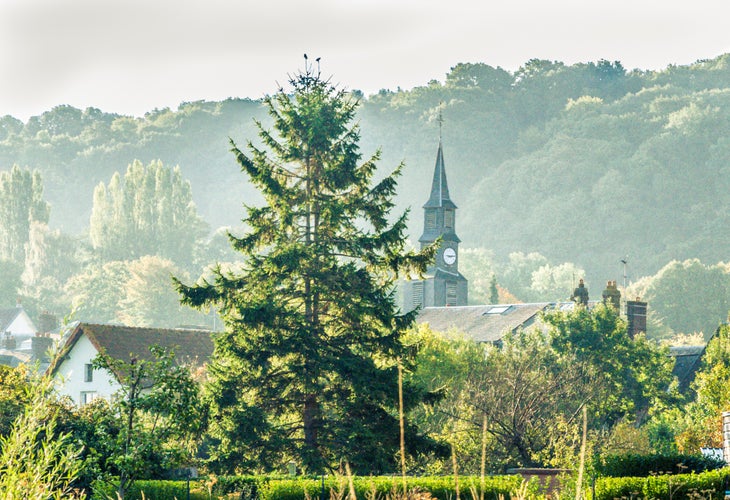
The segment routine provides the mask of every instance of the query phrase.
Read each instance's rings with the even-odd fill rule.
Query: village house
[[[131,359],[152,360],[154,357],[150,350],[151,345],[172,350],[178,363],[196,367],[204,365],[212,355],[213,345],[210,331],[194,329],[176,329],[142,328],[114,325],[78,323],[68,333],[58,354],[47,371],[57,380],[56,388],[59,394],[67,396],[80,406],[98,397],[110,398],[121,388],[117,374],[93,368],[93,361],[100,352],[104,352],[114,359],[130,363]]]

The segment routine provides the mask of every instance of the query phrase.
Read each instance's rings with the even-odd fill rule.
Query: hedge
[[[722,460],[700,455],[683,455],[679,454],[669,455],[644,455],[626,454],[624,455],[609,455],[602,458],[596,465],[596,471],[600,476],[619,477],[645,477],[658,474],[664,474],[699,473],[724,467],[726,463]]]
[[[188,485],[187,481],[161,480],[137,480],[130,487],[125,495],[125,500],[141,500],[144,492],[144,498],[148,500],[187,500]],[[116,485],[109,483],[94,482],[92,499],[98,500],[117,499],[116,490]],[[190,480],[190,500],[208,500],[209,496],[202,482]]]
[[[704,472],[699,474],[656,475],[647,477],[630,477],[616,478],[610,477],[598,478],[595,485],[595,500],[605,500],[643,498],[655,500],[684,500],[701,498],[708,499],[723,499],[725,491],[730,483],[730,469],[726,468]]]
[[[260,500],[300,500],[308,496],[313,499],[318,499],[322,491],[322,480],[314,477],[309,479],[289,479],[269,480],[258,484]],[[353,477],[353,485],[358,498],[383,498],[387,495],[402,490],[402,479],[398,477]],[[407,486],[409,490],[428,491],[435,499],[444,500],[455,498],[455,483],[453,477],[408,477]],[[518,476],[492,476],[485,478],[485,500],[509,499],[512,493],[520,486],[522,479]],[[344,498],[349,490],[347,478],[343,477],[336,478],[328,477],[324,480],[325,497],[330,499],[330,492],[341,493]],[[479,491],[480,477],[466,476],[458,478],[462,494],[466,497],[471,489]]]

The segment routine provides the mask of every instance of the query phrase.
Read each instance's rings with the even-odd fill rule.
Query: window
[[[80,394],[80,401],[81,405],[84,405],[90,403],[95,399],[98,397],[96,391],[82,391]]]
[[[503,314],[510,310],[512,306],[508,305],[500,306],[496,306],[492,307],[483,314],[495,315],[502,314]]]
[[[456,282],[448,281],[446,284],[446,306],[457,306],[457,289]]]
[[[421,306],[423,306],[423,281],[414,281],[412,284],[412,304],[414,308]]]
[[[93,382],[93,365],[91,364],[85,364],[84,367],[84,382]]]

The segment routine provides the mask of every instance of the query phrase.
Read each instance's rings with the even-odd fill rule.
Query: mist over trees
[[[459,208],[457,223],[463,249],[489,256],[490,268],[477,264],[469,277],[483,303],[494,293],[524,301],[567,299],[574,278],[585,277],[593,297],[599,297],[604,281],[623,277],[619,260],[628,256],[628,282],[656,275],[670,262],[698,259],[702,266],[716,266],[725,291],[729,290],[726,269],[728,211],[726,193],[730,184],[730,55],[657,71],[627,70],[617,60],[573,64],[533,59],[513,73],[481,63],[459,63],[444,78],[409,90],[383,90],[369,97],[352,90],[362,100],[358,113],[363,151],[381,150],[384,166],[405,161],[395,209],[412,208],[408,231],[413,239],[422,225],[420,207],[427,196],[439,133],[437,118],[443,116],[443,145],[451,192]],[[19,290],[38,303],[69,280],[55,266],[40,266],[42,250],[64,262],[64,274],[81,272],[90,262],[136,259],[149,252],[174,261],[195,277],[201,270],[191,263],[210,262],[200,227],[192,223],[189,240],[176,239],[169,251],[150,247],[150,238],[133,244],[149,245],[128,255],[107,255],[95,236],[103,225],[96,214],[91,222],[93,207],[111,199],[131,163],[139,170],[162,164],[181,186],[190,181],[190,192],[177,191],[174,196],[194,203],[200,217],[211,229],[238,226],[241,203],[256,203],[262,200],[228,153],[228,137],[255,137],[257,119],[266,128],[272,126],[261,100],[231,99],[220,102],[186,102],[176,109],[155,109],[138,118],[61,105],[24,123],[10,116],[0,117],[0,170],[9,171],[16,165],[43,178],[43,199],[51,205],[50,216],[39,217],[38,226],[32,255],[25,256],[25,238],[0,271],[12,284],[24,277]],[[713,330],[727,311],[713,311],[712,318],[668,325],[670,331]],[[514,282],[518,253],[543,263]],[[57,252],[63,238],[74,239],[73,251]],[[671,314],[658,314],[657,319],[672,323]]]

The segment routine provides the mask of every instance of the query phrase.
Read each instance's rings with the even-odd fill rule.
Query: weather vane
[[[439,127],[439,141],[441,141],[442,137],[442,129],[443,121],[442,110],[440,106],[437,120]]]

